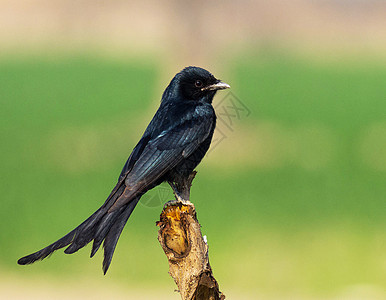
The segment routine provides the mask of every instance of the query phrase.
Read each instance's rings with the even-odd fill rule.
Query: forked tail
[[[128,203],[114,210],[109,210],[118,199],[124,196],[125,185],[118,183],[104,204],[86,220],[81,224],[62,238],[41,250],[24,257],[18,260],[18,264],[23,265],[30,264],[45,258],[57,250],[69,246],[63,251],[67,254],[71,254],[77,251],[93,241],[92,251],[90,257],[93,257],[100,247],[103,241],[104,254],[103,269],[104,274],[106,274],[112,259],[113,254],[120,235],[127,221],[141,197],[138,196],[129,200]]]

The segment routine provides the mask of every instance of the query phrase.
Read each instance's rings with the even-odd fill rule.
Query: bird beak
[[[218,81],[217,83],[207,86],[201,89],[201,91],[210,90],[219,90],[226,89],[230,88],[230,84],[229,86],[228,84],[221,81]]]

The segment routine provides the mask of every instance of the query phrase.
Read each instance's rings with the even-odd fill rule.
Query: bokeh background
[[[100,252],[92,261],[88,258],[90,247],[70,256],[57,252],[49,259],[25,268],[16,264],[18,258],[46,246],[72,229],[92,213],[107,197],[124,163],[158,106],[162,91],[176,72],[189,65],[204,66],[233,87],[230,92],[219,92],[214,102],[219,118],[217,133],[210,152],[198,169],[191,196],[210,247],[210,259],[215,275],[228,299],[386,299],[386,2],[381,0],[207,1],[169,1],[0,0],[0,196],[0,299],[180,299],[168,271],[167,261],[156,239],[157,231],[155,224],[164,202],[173,198],[168,186],[160,186],[142,199],[121,236],[108,275],[102,276]]]

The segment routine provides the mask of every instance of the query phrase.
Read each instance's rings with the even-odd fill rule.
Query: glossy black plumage
[[[202,68],[194,67],[188,67],[177,74],[172,80],[163,94],[160,106],[123,168],[116,185],[103,205],[83,223],[59,240],[43,249],[20,259],[18,263],[22,265],[29,264],[46,257],[56,250],[68,246],[64,253],[71,254],[93,241],[91,257],[95,254],[103,242],[104,252],[103,272],[107,272],[119,237],[128,219],[142,195],[164,181],[173,182],[178,182],[189,175],[200,162],[210,146],[216,122],[216,118],[212,103],[213,98],[217,90],[230,87],[228,85],[218,80],[210,73]]]

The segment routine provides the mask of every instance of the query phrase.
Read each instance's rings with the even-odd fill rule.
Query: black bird
[[[116,185],[103,205],[81,224],[69,233],[57,241],[43,249],[18,260],[18,264],[25,265],[45,258],[56,250],[68,246],[64,252],[68,254],[72,254],[93,241],[91,257],[93,257],[103,242],[104,253],[103,270],[105,275],[109,267],[119,237],[127,221],[141,197],[144,193],[165,181],[171,184],[181,182],[188,177],[204,156],[210,145],[216,123],[216,117],[212,102],[217,90],[226,89],[231,86],[215,78],[210,72],[198,67],[187,67],[175,75],[163,94],[160,106],[137,145],[136,145],[124,166]]]

